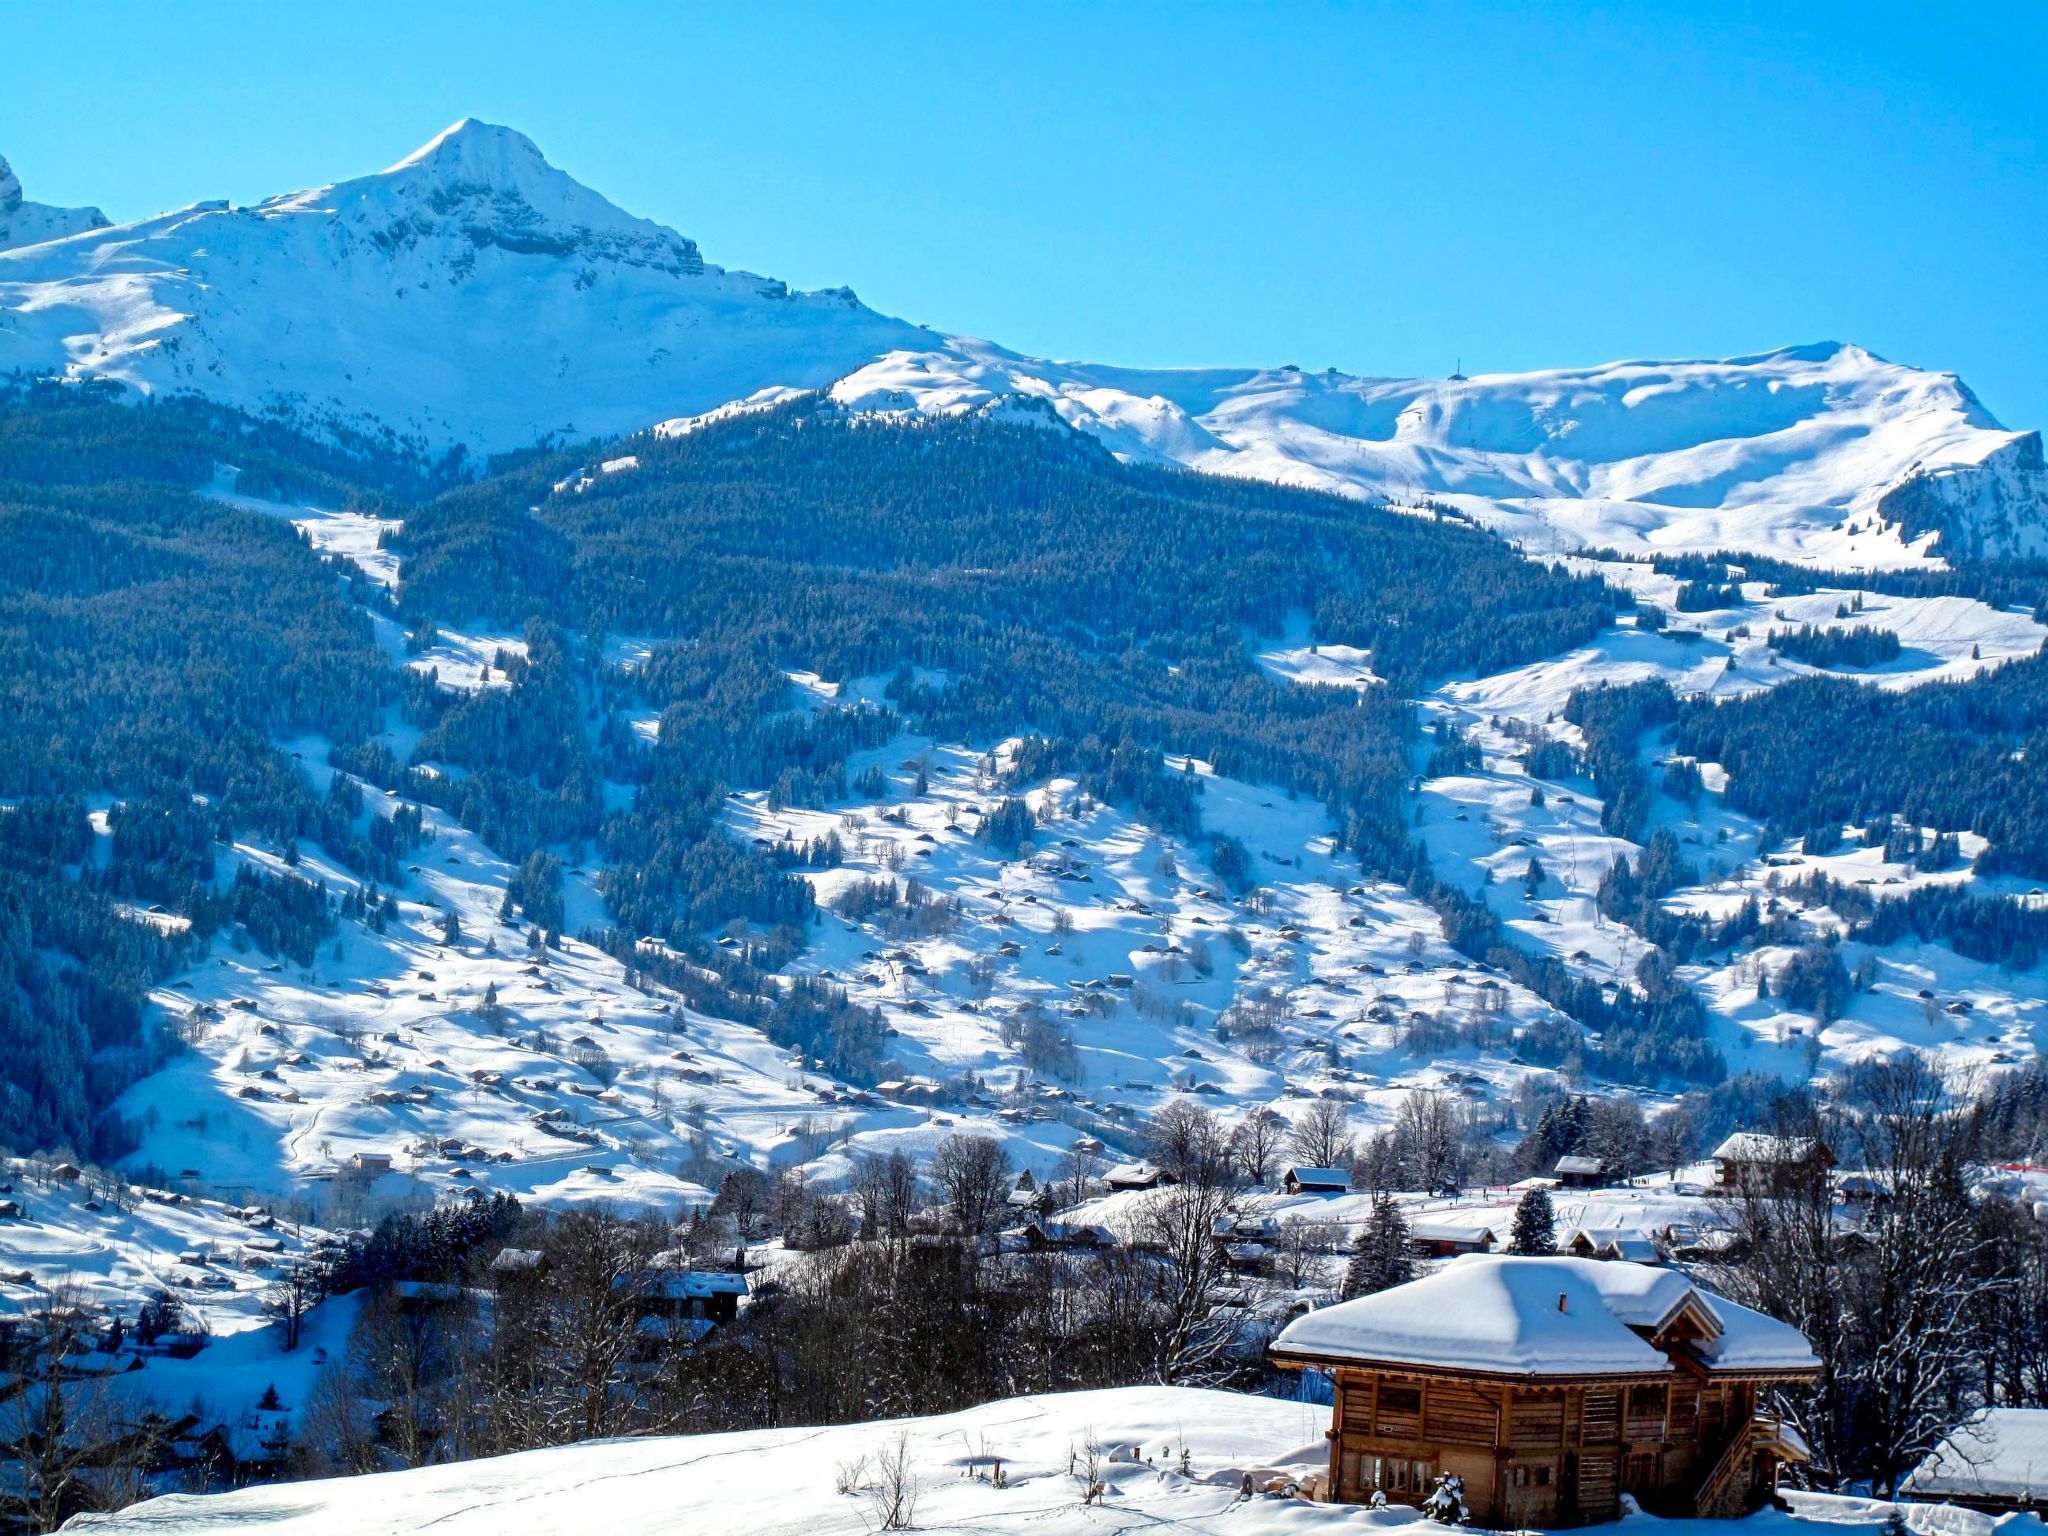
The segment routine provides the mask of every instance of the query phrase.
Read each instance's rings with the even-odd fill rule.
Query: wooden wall
[[[1391,1502],[1417,1502],[1438,1472],[1459,1473],[1475,1522],[1520,1527],[1589,1523],[1617,1518],[1620,1492],[1630,1492],[1654,1513],[1690,1516],[1692,1492],[1731,1434],[1747,1426],[1754,1411],[1753,1387],[1683,1378],[1546,1387],[1488,1382],[1446,1375],[1340,1369],[1331,1449],[1333,1497],[1359,1503],[1370,1499],[1377,1471]]]

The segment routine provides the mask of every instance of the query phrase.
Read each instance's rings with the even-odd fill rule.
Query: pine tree
[[[1413,1265],[1409,1249],[1410,1233],[1404,1217],[1389,1195],[1383,1192],[1376,1196],[1369,1216],[1353,1243],[1353,1254],[1346,1271],[1342,1292],[1345,1299],[1372,1294],[1407,1282],[1413,1278]]]
[[[1444,1474],[1438,1478],[1434,1488],[1420,1507],[1429,1520],[1448,1525],[1464,1525],[1470,1523],[1471,1516],[1465,1501],[1462,1479],[1458,1474]]]
[[[1518,1204],[1513,1221],[1508,1252],[1515,1255],[1547,1256],[1556,1252],[1554,1211],[1548,1194],[1542,1187],[1527,1190]]]

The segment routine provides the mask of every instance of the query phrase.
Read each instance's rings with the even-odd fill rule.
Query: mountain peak
[[[387,169],[386,175],[426,166],[440,174],[465,180],[497,182],[520,179],[535,172],[552,169],[537,146],[524,135],[510,128],[466,116]]]
[[[109,220],[95,207],[65,208],[26,201],[21,181],[4,156],[0,156],[0,251],[45,242],[96,229],[109,227]]]
[[[513,255],[550,257],[655,268],[676,275],[698,275],[706,270],[695,242],[665,226],[630,214],[551,164],[532,141],[515,130],[469,117],[456,122],[405,158],[379,172],[268,201],[258,211],[272,219],[314,213],[362,230],[389,256],[431,248],[455,255],[467,270],[475,252],[490,248]]]

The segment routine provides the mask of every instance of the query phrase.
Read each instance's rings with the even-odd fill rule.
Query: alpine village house
[[[1332,1501],[1420,1504],[1443,1476],[1458,1476],[1474,1522],[1501,1530],[1564,1526],[1616,1519],[1626,1492],[1651,1514],[1669,1517],[1735,1517],[1752,1512],[1774,1495],[1780,1463],[1807,1459],[1797,1432],[1761,1411],[1760,1394],[1773,1385],[1814,1379],[1819,1365],[1803,1335],[1787,1324],[1701,1291],[1677,1271],[1623,1261],[1474,1254],[1409,1283],[1308,1313],[1288,1326],[1271,1347],[1276,1365],[1325,1371],[1335,1384],[1328,1490]]]

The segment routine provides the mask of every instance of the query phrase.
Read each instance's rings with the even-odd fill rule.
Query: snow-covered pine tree
[[[1389,1195],[1382,1191],[1375,1199],[1369,1216],[1353,1243],[1353,1254],[1346,1271],[1342,1292],[1345,1299],[1373,1294],[1413,1279],[1413,1265],[1409,1250],[1410,1232],[1404,1217]]]
[[[1421,1506],[1422,1512],[1433,1521],[1448,1525],[1464,1525],[1470,1523],[1471,1515],[1465,1502],[1462,1478],[1456,1474],[1446,1474],[1439,1477],[1432,1491]]]
[[[1533,1187],[1524,1194],[1517,1206],[1513,1220],[1508,1250],[1509,1254],[1529,1256],[1549,1256],[1556,1252],[1554,1211],[1547,1190]]]

